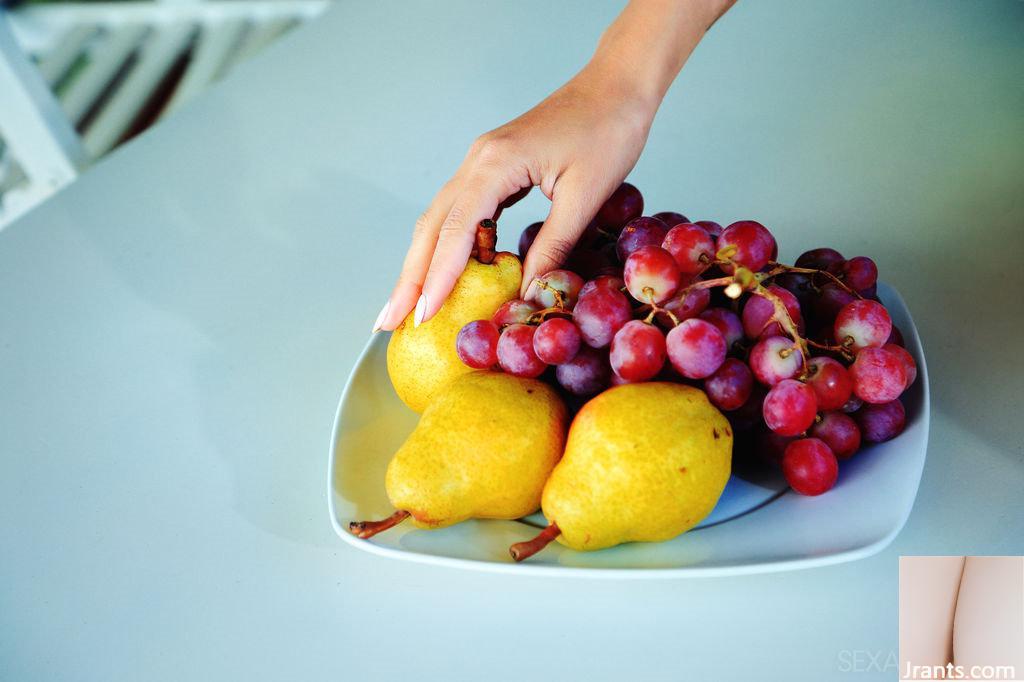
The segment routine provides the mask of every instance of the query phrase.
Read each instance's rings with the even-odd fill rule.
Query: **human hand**
[[[610,82],[609,75],[596,68],[586,69],[530,111],[475,140],[456,174],[445,184],[417,223],[399,280],[377,326],[388,331],[398,326],[415,304],[415,324],[429,320],[442,305],[465,266],[472,247],[476,226],[481,219],[494,217],[503,201],[517,200],[535,185],[552,201],[550,212],[524,263],[523,293],[534,278],[559,266],[569,254],[587,223],[636,163],[645,142],[657,103],[646,102],[623,83]]]
[[[563,264],[588,222],[634,166],[644,146],[653,119],[665,91],[704,32],[734,0],[633,0],[605,34],[594,57],[580,73],[529,112],[475,140],[455,175],[441,189],[418,221],[396,287],[374,323],[374,330],[394,330],[415,306],[414,325],[430,319],[441,307],[462,272],[471,253],[477,224],[483,219],[492,217],[537,185],[552,202],[550,211],[525,260],[522,296],[535,278]]]

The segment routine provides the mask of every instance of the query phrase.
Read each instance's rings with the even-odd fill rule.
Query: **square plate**
[[[386,333],[371,338],[351,373],[340,400],[331,443],[328,487],[329,513],[336,532],[345,541],[360,549],[389,557],[455,567],[513,573],[595,577],[634,578],[713,576],[806,568],[859,559],[878,552],[891,542],[908,519],[924,466],[929,427],[929,395],[927,370],[918,334],[904,302],[896,291],[880,282],[878,290],[918,367],[918,380],[902,397],[908,417],[904,433],[889,442],[867,446],[840,467],[839,481],[831,491],[819,497],[805,497],[791,492],[779,474],[734,472],[716,508],[698,527],[670,541],[659,543],[633,543],[595,552],[577,552],[555,543],[519,565],[507,554],[509,545],[531,538],[547,523],[539,513],[518,521],[472,520],[437,530],[420,530],[404,523],[369,540],[356,539],[346,530],[350,520],[383,518],[393,512],[384,489],[384,472],[391,457],[419,420],[395,395],[386,371]]]

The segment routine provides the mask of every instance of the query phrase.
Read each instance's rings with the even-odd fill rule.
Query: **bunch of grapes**
[[[674,381],[699,387],[730,420],[739,446],[780,467],[794,491],[815,496],[832,488],[838,476],[838,461],[852,457],[864,442],[881,442],[897,436],[905,426],[905,411],[898,397],[915,381],[916,367],[886,309],[876,296],[877,267],[869,257],[846,258],[829,247],[807,251],[791,266],[777,263],[777,241],[762,224],[746,219],[723,228],[714,221],[692,221],[673,211],[643,217],[643,197],[635,187],[624,182],[604,204],[561,269],[551,271],[531,284],[526,300],[508,300],[491,319],[469,322],[457,336],[457,353],[472,368],[497,368],[517,376],[546,378],[573,400],[585,399],[611,386],[644,381]],[[523,257],[541,227],[537,223],[526,228],[518,245]]]

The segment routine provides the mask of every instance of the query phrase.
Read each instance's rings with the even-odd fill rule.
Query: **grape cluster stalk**
[[[750,219],[725,226],[710,220],[693,221],[671,210],[645,217],[642,194],[625,182],[599,210],[563,266],[535,280],[526,298],[507,301],[490,320],[471,321],[457,334],[456,349],[465,365],[550,381],[573,406],[602,391],[621,384],[648,381],[675,381],[701,388],[732,423],[736,437],[736,455],[779,466],[793,490],[804,495],[820,495],[835,486],[840,461],[854,456],[865,443],[887,441],[903,431],[907,415],[899,398],[916,379],[916,364],[876,292],[877,266],[868,256],[845,258],[837,250],[822,247],[805,251],[792,266],[779,262],[777,241],[767,228]],[[518,243],[523,258],[542,226],[536,222],[524,230]],[[493,246],[493,222],[487,228],[481,252]]]

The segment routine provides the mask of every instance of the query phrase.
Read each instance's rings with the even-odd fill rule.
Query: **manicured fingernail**
[[[530,283],[525,290],[522,296],[523,300],[530,300],[530,298],[534,293],[536,288],[537,280],[535,277],[530,282]]]
[[[419,326],[424,320],[427,304],[427,299],[425,294],[421,294],[416,304],[414,316],[414,328]]]
[[[380,330],[384,320],[389,310],[391,302],[389,299],[382,308],[376,318],[374,323],[372,332],[375,333]]]

